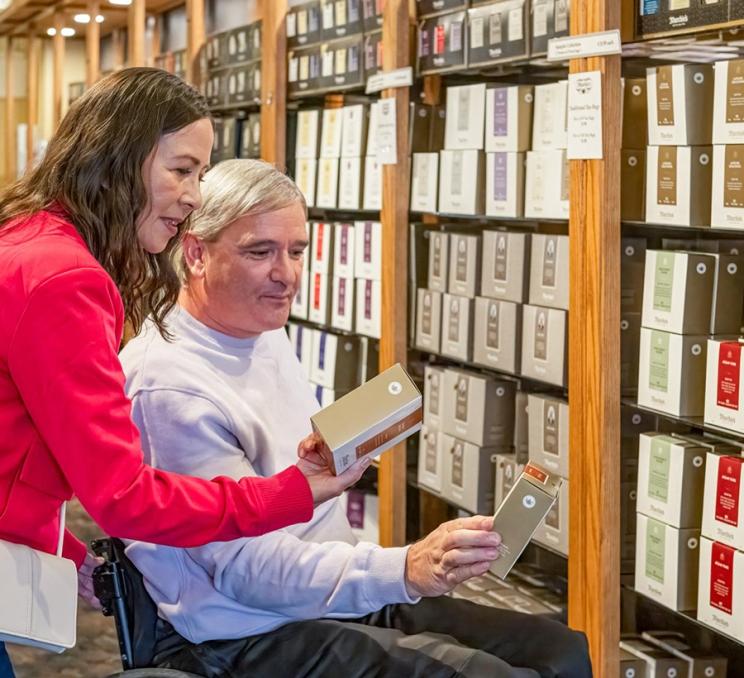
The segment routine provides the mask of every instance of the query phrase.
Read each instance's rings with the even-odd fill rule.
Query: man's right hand
[[[498,547],[501,541],[500,535],[492,531],[493,517],[473,516],[450,521],[442,524],[422,540],[411,545],[407,554],[405,575],[407,591],[411,597],[433,597],[446,593],[463,581],[486,572],[491,564],[499,555]]]

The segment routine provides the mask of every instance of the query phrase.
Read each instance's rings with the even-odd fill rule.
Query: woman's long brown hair
[[[44,157],[36,168],[30,171],[0,194],[0,233],[13,220],[14,229],[23,227],[24,218],[50,207],[60,207],[77,229],[92,253],[116,283],[123,299],[126,317],[137,333],[146,317],[151,316],[164,335],[164,318],[176,302],[180,285],[169,260],[170,247],[160,254],[149,254],[139,244],[136,231],[136,219],[147,206],[148,198],[142,175],[143,164],[162,136],[209,116],[206,101],[198,91],[174,75],[154,68],[128,68],[105,77],[73,103],[50,142]]]

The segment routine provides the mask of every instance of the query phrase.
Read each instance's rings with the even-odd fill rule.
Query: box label
[[[470,95],[470,91],[468,87],[462,87],[458,89],[457,96],[457,112],[456,119],[457,123],[456,127],[458,132],[467,132],[469,128]]]
[[[493,153],[493,175],[494,181],[493,188],[495,201],[504,202],[507,200],[508,192],[508,177],[507,154],[500,152]]]
[[[675,123],[674,117],[673,92],[673,66],[662,66],[657,69],[656,78],[657,108],[657,124],[660,126],[673,126]]]
[[[744,146],[740,145],[725,145],[724,172],[724,195],[723,197],[724,207],[733,208],[740,208],[744,207],[744,163]]]
[[[349,225],[343,225],[341,229],[340,250],[340,263],[346,266],[349,262],[349,252],[348,241]]]
[[[450,313],[448,333],[448,340],[454,342],[459,342],[459,335],[460,321],[459,317],[460,313],[460,306],[458,300],[452,298],[450,304]]]
[[[428,336],[431,336],[432,324],[432,314],[431,310],[432,302],[432,296],[430,291],[426,291],[423,296],[422,302],[423,306],[422,315],[422,333]]]
[[[487,348],[495,350],[499,350],[499,325],[500,307],[498,301],[489,301],[487,312],[487,321],[486,344]]]
[[[463,161],[464,153],[457,151],[453,151],[452,153],[451,176],[450,174],[451,184],[450,182],[451,194],[454,196],[461,196],[463,193]]]
[[[320,335],[320,344],[319,355],[318,366],[320,370],[325,370],[326,347],[327,339],[327,333],[323,332]]]
[[[654,390],[668,392],[669,354],[669,337],[666,333],[655,330],[651,332],[651,339],[649,369],[649,387]]]
[[[364,226],[363,241],[363,259],[364,263],[369,264],[372,262],[372,224],[369,222],[365,222]]]
[[[732,457],[721,457],[718,461],[718,474],[715,507],[715,519],[726,524],[737,527],[739,523],[739,503],[741,476],[742,458]]]
[[[529,476],[534,479],[538,481],[543,485],[547,483],[549,479],[549,475],[538,467],[532,464],[527,464],[524,470],[524,474]]]
[[[343,277],[339,279],[339,290],[337,308],[337,314],[342,317],[346,315],[346,284],[347,280]]]
[[[570,173],[567,155],[565,153],[562,158],[561,169],[560,200],[562,202],[567,202],[569,199]]]
[[[547,360],[548,330],[548,321],[547,314],[544,310],[538,309],[535,322],[534,337],[535,337],[533,354],[535,359],[543,360]]]
[[[568,0],[556,0],[554,11],[554,27],[556,35],[568,31],[569,10],[568,5]]]
[[[455,280],[460,283],[466,283],[467,281],[468,258],[467,245],[467,240],[463,237],[458,237],[456,240],[456,257]]]
[[[422,410],[419,408],[366,441],[360,444],[356,448],[356,455],[357,459],[367,454],[384,445],[422,422]]]
[[[666,529],[663,523],[650,518],[647,520],[646,543],[646,552],[645,573],[646,577],[664,585],[665,544]]]
[[[504,137],[508,135],[508,89],[503,87],[494,89],[493,114],[493,136]]]
[[[456,420],[463,422],[467,422],[468,416],[468,401],[469,379],[464,376],[458,379],[456,390],[456,397],[455,416]]]
[[[429,407],[429,411],[431,414],[438,415],[440,408],[440,381],[439,374],[433,371],[430,376]]]
[[[662,205],[668,205],[672,206],[677,204],[677,147],[671,146],[660,146],[658,150],[657,173],[657,204]]]
[[[506,282],[507,278],[508,242],[507,236],[504,234],[500,234],[496,239],[496,243],[494,261],[494,280],[502,282]]]
[[[732,60],[727,63],[727,80],[726,103],[726,123],[737,123],[744,122],[744,60]]]
[[[742,344],[738,342],[726,342],[719,345],[719,359],[717,381],[717,405],[738,411],[739,405],[740,372]]]
[[[671,441],[665,439],[657,436],[651,440],[649,460],[648,493],[649,497],[666,503],[668,499]]]
[[[442,279],[442,274],[441,268],[442,260],[442,235],[433,235],[432,240],[433,252],[432,273],[432,277]]]
[[[556,237],[546,237],[544,250],[543,261],[542,286],[555,288],[556,284],[556,276],[557,254],[558,242]]]
[[[425,468],[428,473],[435,474],[437,473],[437,464],[438,460],[437,447],[437,436],[433,433],[428,433],[426,437],[425,464]]]
[[[654,277],[653,300],[653,309],[668,312],[670,312],[672,303],[672,292],[674,277],[674,265],[675,257],[672,252],[660,251],[656,253],[655,262],[656,263]]]
[[[710,577],[710,605],[728,614],[732,614],[733,594],[733,574],[735,549],[717,542],[713,542],[711,550]]]
[[[365,280],[364,301],[364,316],[365,320],[371,321],[372,317],[372,294],[373,288],[372,281],[368,280]]]
[[[489,16],[489,45],[494,45],[502,43],[502,18],[501,13],[497,12]]]
[[[313,306],[314,310],[320,310],[321,300],[321,274],[317,273],[314,276],[313,301]]]
[[[463,489],[464,484],[463,480],[464,472],[463,474],[464,454],[463,443],[459,441],[456,441],[452,453],[453,455],[451,480],[452,484]]]
[[[557,404],[549,401],[543,401],[543,448],[545,453],[557,456],[559,455],[560,432],[559,429],[559,410]]]

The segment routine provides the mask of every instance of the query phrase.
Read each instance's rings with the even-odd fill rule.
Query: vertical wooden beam
[[[620,634],[620,360],[619,315],[620,301],[620,126],[610,123],[621,116],[620,55],[573,60],[570,64],[570,73],[599,70],[602,74],[603,160],[570,160],[570,278],[569,345],[570,452],[569,625],[587,633],[595,675],[609,678],[619,676],[618,642]],[[571,3],[571,35],[620,28],[620,3],[614,0]]]
[[[132,0],[128,12],[128,65],[132,67],[145,65],[145,23],[146,19],[145,4],[145,0]]]
[[[285,21],[287,9],[287,0],[262,0],[262,39],[261,50],[262,54],[261,93],[261,158],[283,169],[286,164],[286,83],[287,61],[286,32]]]
[[[124,51],[124,42],[122,30],[117,28],[112,31],[112,40],[113,62],[113,70],[118,70],[124,67],[125,58]]]
[[[15,180],[17,171],[17,163],[15,117],[15,92],[13,51],[14,47],[14,40],[13,36],[6,36],[5,41],[5,131],[4,137],[6,178],[9,183]]]
[[[100,12],[100,4],[99,0],[88,0],[87,9],[91,21],[86,25],[85,37],[86,47],[86,87],[90,87],[100,78],[100,24],[96,22],[96,17]]]
[[[41,39],[31,31],[27,39],[27,75],[28,97],[28,123],[26,141],[27,172],[34,166],[35,141],[39,118],[39,82]]]
[[[380,344],[380,370],[399,362],[405,365],[407,361],[408,284],[407,272],[409,188],[410,180],[410,151],[408,137],[410,93],[408,87],[384,91],[382,97],[395,99],[397,164],[383,166],[382,221],[382,336]],[[405,544],[406,488],[406,444],[400,444],[381,457],[379,470],[380,542],[384,547]],[[411,65],[411,29],[415,15],[414,4],[408,0],[387,0],[383,13],[383,70],[391,70]]]
[[[56,32],[53,38],[53,98],[52,127],[56,130],[62,118],[64,86],[65,39],[60,32],[64,26],[64,14],[58,10],[54,15],[54,27]]]
[[[151,44],[149,65],[154,66],[157,64],[157,59],[160,55],[160,49],[162,32],[163,16],[161,15],[154,16],[153,28],[151,38]]]
[[[206,31],[205,28],[205,0],[186,0],[187,24],[187,44],[186,67],[186,80],[191,83],[196,84],[199,76],[199,54],[205,42]]]

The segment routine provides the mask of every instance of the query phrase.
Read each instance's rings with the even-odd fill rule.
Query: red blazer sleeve
[[[121,302],[114,284],[102,270],[82,268],[59,274],[40,284],[31,294],[11,341],[8,364],[12,376],[43,442],[57,462],[69,485],[96,522],[110,535],[173,546],[189,547],[246,536],[256,536],[291,524],[309,520],[314,509],[309,484],[295,466],[269,478],[245,478],[237,482],[223,476],[210,481],[168,473],[144,464],[139,434],[130,417],[131,404],[124,391],[124,377],[116,352],[119,342],[117,317]],[[66,535],[65,551],[79,552],[70,535]]]

